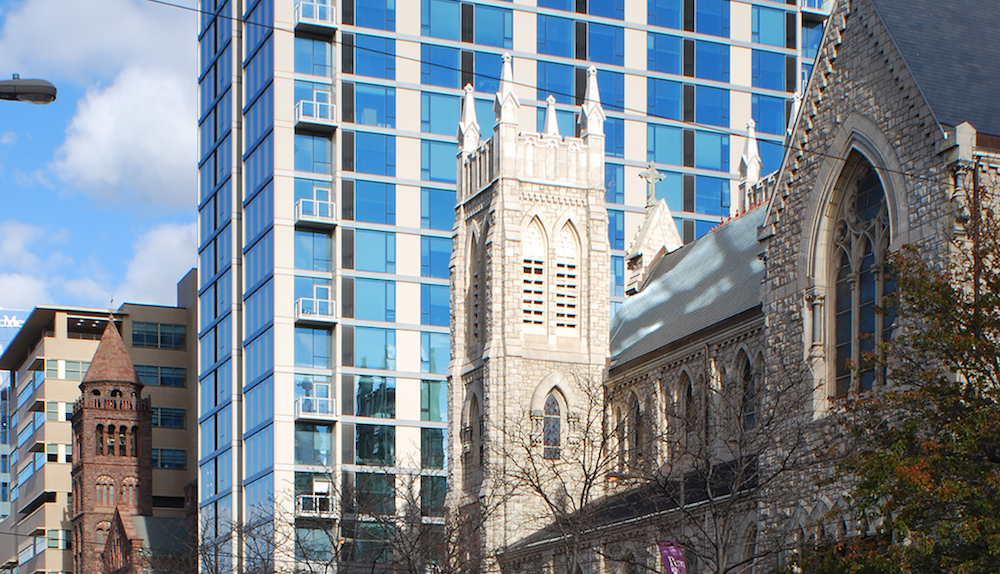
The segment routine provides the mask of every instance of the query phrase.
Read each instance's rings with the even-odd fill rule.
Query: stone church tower
[[[523,113],[514,89],[512,58],[504,55],[499,92],[495,99],[496,124],[491,138],[481,145],[471,86],[467,87],[459,128],[458,191],[451,272],[452,354],[449,383],[451,451],[450,506],[466,514],[463,523],[479,524],[473,516],[480,516],[484,526],[469,531],[469,546],[474,571],[494,570],[494,553],[547,522],[541,501],[532,499],[510,474],[525,460],[557,461],[578,443],[581,417],[595,414],[608,348],[610,259],[604,193],[604,112],[600,103],[595,68],[588,70],[586,95],[578,117],[579,138],[559,134],[554,100],[550,97],[543,134],[523,130],[518,121],[536,112]]]
[[[81,384],[81,397],[75,405],[72,417],[74,463],[72,469],[72,508],[73,573],[78,574],[97,574],[105,570],[103,553],[109,537],[117,538],[112,524],[119,525],[126,519],[130,525],[132,515],[152,515],[151,418],[150,399],[141,397],[142,386],[113,320],[109,320],[91,364]]]

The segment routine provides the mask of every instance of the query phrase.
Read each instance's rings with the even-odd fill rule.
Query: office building
[[[10,514],[10,470],[9,421],[10,379],[8,373],[0,370],[0,517],[5,517]],[[0,354],[15,336],[28,315],[27,311],[0,309]]]
[[[476,114],[485,136],[492,128],[503,53],[511,53],[521,129],[542,131],[547,97],[554,97],[558,132],[574,137],[589,66],[595,66],[604,109],[606,203],[610,249],[609,293],[612,315],[625,296],[625,249],[645,214],[646,184],[638,175],[651,162],[664,174],[655,191],[669,205],[684,241],[700,236],[729,214],[748,122],[755,119],[764,174],[778,167],[792,99],[810,68],[824,19],[822,2],[709,0],[369,1],[203,0],[200,34],[200,243],[199,326],[200,514],[209,537],[225,538],[232,524],[286,512],[314,520],[314,505],[354,488],[393,501],[411,476],[445,478],[445,375],[449,361],[448,280],[454,218],[458,120],[463,86],[473,85]],[[330,556],[360,547],[373,532],[330,511],[327,526],[297,530],[302,542],[338,527],[345,536],[307,544]]]
[[[4,568],[13,572],[68,572],[72,570],[71,525],[71,469],[74,455],[70,418],[81,395],[80,388],[110,316],[124,335],[124,345],[144,386],[142,393],[151,403],[152,517],[181,518],[185,516],[185,487],[196,478],[196,451],[195,420],[193,350],[196,341],[187,325],[194,316],[194,275],[192,271],[178,287],[180,307],[125,304],[115,311],[72,307],[36,306],[0,357],[0,369],[7,372],[13,381],[10,414],[11,513],[0,524],[0,558]]]

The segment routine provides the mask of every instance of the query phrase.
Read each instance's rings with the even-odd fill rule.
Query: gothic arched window
[[[886,259],[890,237],[889,217],[885,190],[875,168],[856,152],[837,185],[844,193],[834,227],[830,276],[833,280],[832,323],[834,394],[838,397],[846,396],[851,390],[862,391],[871,390],[875,384],[876,372],[870,356],[890,336],[893,320],[892,314],[877,314],[876,307],[882,307],[885,296],[896,290],[893,282],[886,277]]]
[[[579,243],[577,235],[571,224],[567,223],[560,232],[556,250],[555,306],[556,304],[555,323],[556,327],[576,330],[578,323],[579,274]]]
[[[756,423],[756,400],[757,386],[756,375],[754,367],[745,353],[741,352],[738,359],[740,378],[741,406],[740,416],[742,423],[742,430],[750,430]]]
[[[473,233],[469,253],[468,269],[469,277],[469,286],[467,294],[468,318],[466,346],[471,350],[476,349],[480,343],[479,333],[481,317],[481,281],[480,268],[481,266],[478,239]]]
[[[683,405],[681,411],[683,418],[683,425],[684,431],[688,433],[692,432],[696,429],[697,413],[697,407],[694,393],[694,389],[689,376],[685,373],[682,375],[680,388],[683,395]]]
[[[122,424],[119,428],[119,456],[123,457],[127,455],[126,427]]]
[[[548,459],[559,459],[561,452],[561,441],[562,423],[560,403],[554,391],[550,392],[544,404],[543,425],[543,458]]]
[[[115,440],[116,430],[114,425],[109,425],[107,428],[107,454],[110,456],[115,456]]]
[[[104,426],[99,423],[96,427],[96,455],[104,455]]]
[[[138,457],[138,438],[139,431],[137,426],[133,426],[131,430],[131,457]]]
[[[629,461],[631,465],[637,465],[644,459],[644,427],[642,419],[642,412],[639,401],[636,395],[632,393],[629,398],[626,423],[627,427],[627,435],[629,455]]]
[[[523,243],[522,313],[524,326],[540,332],[544,330],[545,306],[545,264],[546,254],[544,235],[540,223],[535,219],[528,226]]]

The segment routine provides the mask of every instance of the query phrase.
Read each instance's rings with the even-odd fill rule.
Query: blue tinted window
[[[331,290],[331,282],[329,278],[301,277],[296,276],[294,280],[294,296],[295,300],[304,299],[326,299]]]
[[[573,47],[574,29],[574,23],[572,19],[539,14],[537,18],[538,31],[537,36],[537,49],[539,53],[570,58],[574,57]]]
[[[615,65],[622,65],[624,54],[624,29],[617,27],[594,23],[588,23],[588,49],[590,60]],[[592,1],[591,6],[600,3]]]
[[[332,368],[332,342],[331,331],[324,329],[316,329],[295,327],[295,346],[294,350],[295,366],[302,367],[327,369]]]
[[[624,211],[608,209],[609,226],[608,230],[610,246],[613,249],[624,249]]]
[[[395,88],[360,84],[355,85],[355,122],[359,124],[395,128]]]
[[[658,163],[677,165],[682,165],[682,146],[683,130],[679,128],[648,124],[647,129],[647,161]]]
[[[355,181],[355,217],[356,221],[395,225],[395,185],[387,183],[362,181]]]
[[[785,114],[786,104],[785,98],[772,97],[754,94],[752,97],[752,116],[756,124],[756,129],[758,132],[778,135],[784,135],[786,128]]]
[[[355,26],[372,28],[390,31],[395,31],[395,0],[363,0],[365,1],[355,3]]]
[[[395,344],[395,331],[391,329],[355,326],[355,362],[354,367],[390,370],[395,370],[396,349]]]
[[[784,91],[785,87],[785,56],[781,54],[777,53],[754,50],[752,54],[752,86],[775,90]]]
[[[325,232],[317,232],[301,230],[295,230],[295,247],[294,260],[296,269],[319,271],[332,271],[332,248],[330,236]]]
[[[481,5],[475,5],[475,43],[483,45],[505,48],[512,48],[512,10]]]
[[[421,141],[421,179],[428,181],[456,182],[456,164],[457,146],[453,143]]]
[[[822,22],[803,23],[802,34],[802,52],[803,58],[811,61],[815,59],[817,54],[818,48],[822,38],[823,29]]]
[[[450,230],[454,227],[456,195],[454,190],[421,188],[421,228],[427,229]]]
[[[452,135],[456,133],[460,117],[461,103],[461,97],[423,92],[421,96],[421,132],[447,135]]]
[[[375,231],[357,229],[355,233],[355,270],[387,273],[395,273],[395,234],[390,232]]]
[[[719,224],[714,222],[704,221],[700,221],[695,221],[695,238],[700,238],[706,234]]]
[[[499,89],[499,81],[502,65],[502,56],[498,54],[487,53],[483,52],[475,52],[474,57],[475,74],[474,81],[474,87],[476,91],[488,93],[496,93]]]
[[[485,137],[489,137],[495,124],[495,113],[493,109],[493,101],[489,100],[475,99],[476,116],[480,126],[481,132]]]
[[[422,0],[421,15],[421,35],[452,40],[460,40],[460,2],[453,0]]]
[[[460,79],[460,49],[421,44],[421,83],[425,85],[434,85],[444,87],[455,88],[459,87]]]
[[[299,171],[327,174],[332,174],[332,152],[330,139],[324,136],[314,136],[296,133],[294,141],[294,170]]]
[[[777,9],[754,6],[752,9],[752,41],[779,47],[785,47],[785,11]]]
[[[395,45],[393,39],[357,34],[355,38],[355,71],[357,75],[388,79],[395,79]]]
[[[555,98],[557,102],[567,104],[574,104],[574,70],[573,66],[548,62],[537,62],[537,69],[538,79],[537,100],[544,101],[551,93]]]
[[[445,326],[449,326],[449,287],[442,285],[433,285],[421,284],[421,324],[426,325]]]
[[[396,418],[396,383],[394,377],[367,376],[363,375],[358,377],[355,390],[356,404],[355,412],[356,416],[361,416],[379,418]]]
[[[681,74],[682,68],[682,38],[663,34],[649,33],[647,37],[647,48],[648,70],[653,71],[674,74]]]
[[[396,299],[395,281],[360,278],[355,278],[355,292],[354,296],[355,306],[355,318],[363,320],[384,321],[395,321]]]
[[[331,92],[333,88],[330,84],[311,82],[296,80],[294,84],[294,99],[296,103],[303,100],[314,101],[320,101],[316,99],[316,92],[327,93]]]
[[[696,0],[696,9],[695,32],[725,37],[729,37],[730,31],[730,11],[729,0]]]
[[[355,463],[361,465],[391,466],[395,464],[395,427],[386,425],[369,425],[357,424],[355,428],[356,439],[355,456]],[[373,558],[381,555],[384,550],[379,550],[378,534],[374,534],[363,543],[372,545],[362,547],[364,553],[358,556],[366,561],[369,557]],[[391,489],[375,487],[376,494],[364,494],[372,500],[385,505],[385,498],[377,490],[386,490],[391,493]],[[370,484],[377,485],[381,484],[384,477],[393,475],[367,475],[361,474],[359,478],[367,476],[371,477]]]
[[[729,135],[698,131],[695,135],[695,167],[699,168],[728,171],[729,167]]]
[[[682,28],[682,0],[648,0],[648,24],[656,26],[678,29]]]
[[[624,120],[621,118],[609,118],[604,121],[605,141],[605,155],[615,157],[624,157]]]
[[[446,374],[450,358],[450,339],[448,334],[444,333],[421,333],[421,373],[433,373]]]
[[[421,276],[426,277],[442,278],[446,279],[449,278],[449,264],[451,253],[452,243],[450,239],[443,238],[421,236]]]
[[[728,90],[697,85],[695,93],[696,100],[695,111],[695,118],[697,123],[713,125],[723,127],[729,127],[729,103],[730,99]]]
[[[728,214],[729,180],[702,176],[696,176],[695,189],[695,206],[696,212],[702,214],[719,216]]]
[[[597,16],[611,18],[622,20],[624,17],[624,0],[591,0],[588,4],[589,14]]]
[[[355,171],[362,173],[391,176],[395,176],[395,137],[390,135],[358,132],[355,137],[356,152],[355,157]]]
[[[611,288],[611,292],[612,296],[624,296],[624,284],[625,280],[624,273],[625,266],[623,256],[616,256],[611,256],[612,270],[611,279],[612,283]]]
[[[294,43],[295,52],[294,59],[294,69],[296,73],[306,74],[329,77],[332,75],[332,45],[325,41],[306,38],[296,37]]]
[[[574,0],[538,0],[537,5],[541,7],[554,9],[568,11],[575,11],[575,5]]]
[[[566,110],[556,110],[557,123],[560,135],[567,136],[573,136],[576,132],[576,116],[574,111]],[[544,132],[547,109],[543,107],[538,107],[536,115],[536,127],[539,132]]]
[[[605,168],[606,202],[619,204],[624,203],[624,166],[615,164],[606,163]]]
[[[623,111],[624,103],[624,74],[619,72],[615,72],[604,70],[599,70],[597,75],[598,81],[598,86],[601,102],[606,111],[617,112]]]
[[[675,212],[683,210],[683,177],[680,173],[660,171],[664,178],[656,184],[655,195],[657,200],[664,199],[671,210]]]
[[[712,42],[696,41],[695,50],[695,75],[699,78],[727,82],[729,81],[729,46]]]
[[[421,383],[421,420],[438,421],[443,421],[447,420],[447,384],[443,381],[433,381],[423,380]]]
[[[762,174],[769,174],[779,169],[784,155],[784,146],[780,143],[759,140],[758,143],[758,148],[761,159],[762,169]]]
[[[682,120],[682,84],[678,82],[649,78],[647,86],[648,94],[648,114],[674,120]]]

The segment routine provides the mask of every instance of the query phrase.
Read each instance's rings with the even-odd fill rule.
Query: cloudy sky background
[[[197,141],[197,14],[142,0],[0,0],[0,76],[6,79],[16,72],[23,78],[44,78],[56,84],[58,99],[49,106],[0,101],[0,308],[29,310],[37,305],[52,304],[108,308],[113,296],[115,308],[123,302],[175,305],[177,281],[196,263]],[[192,8],[197,0],[171,0]]]

